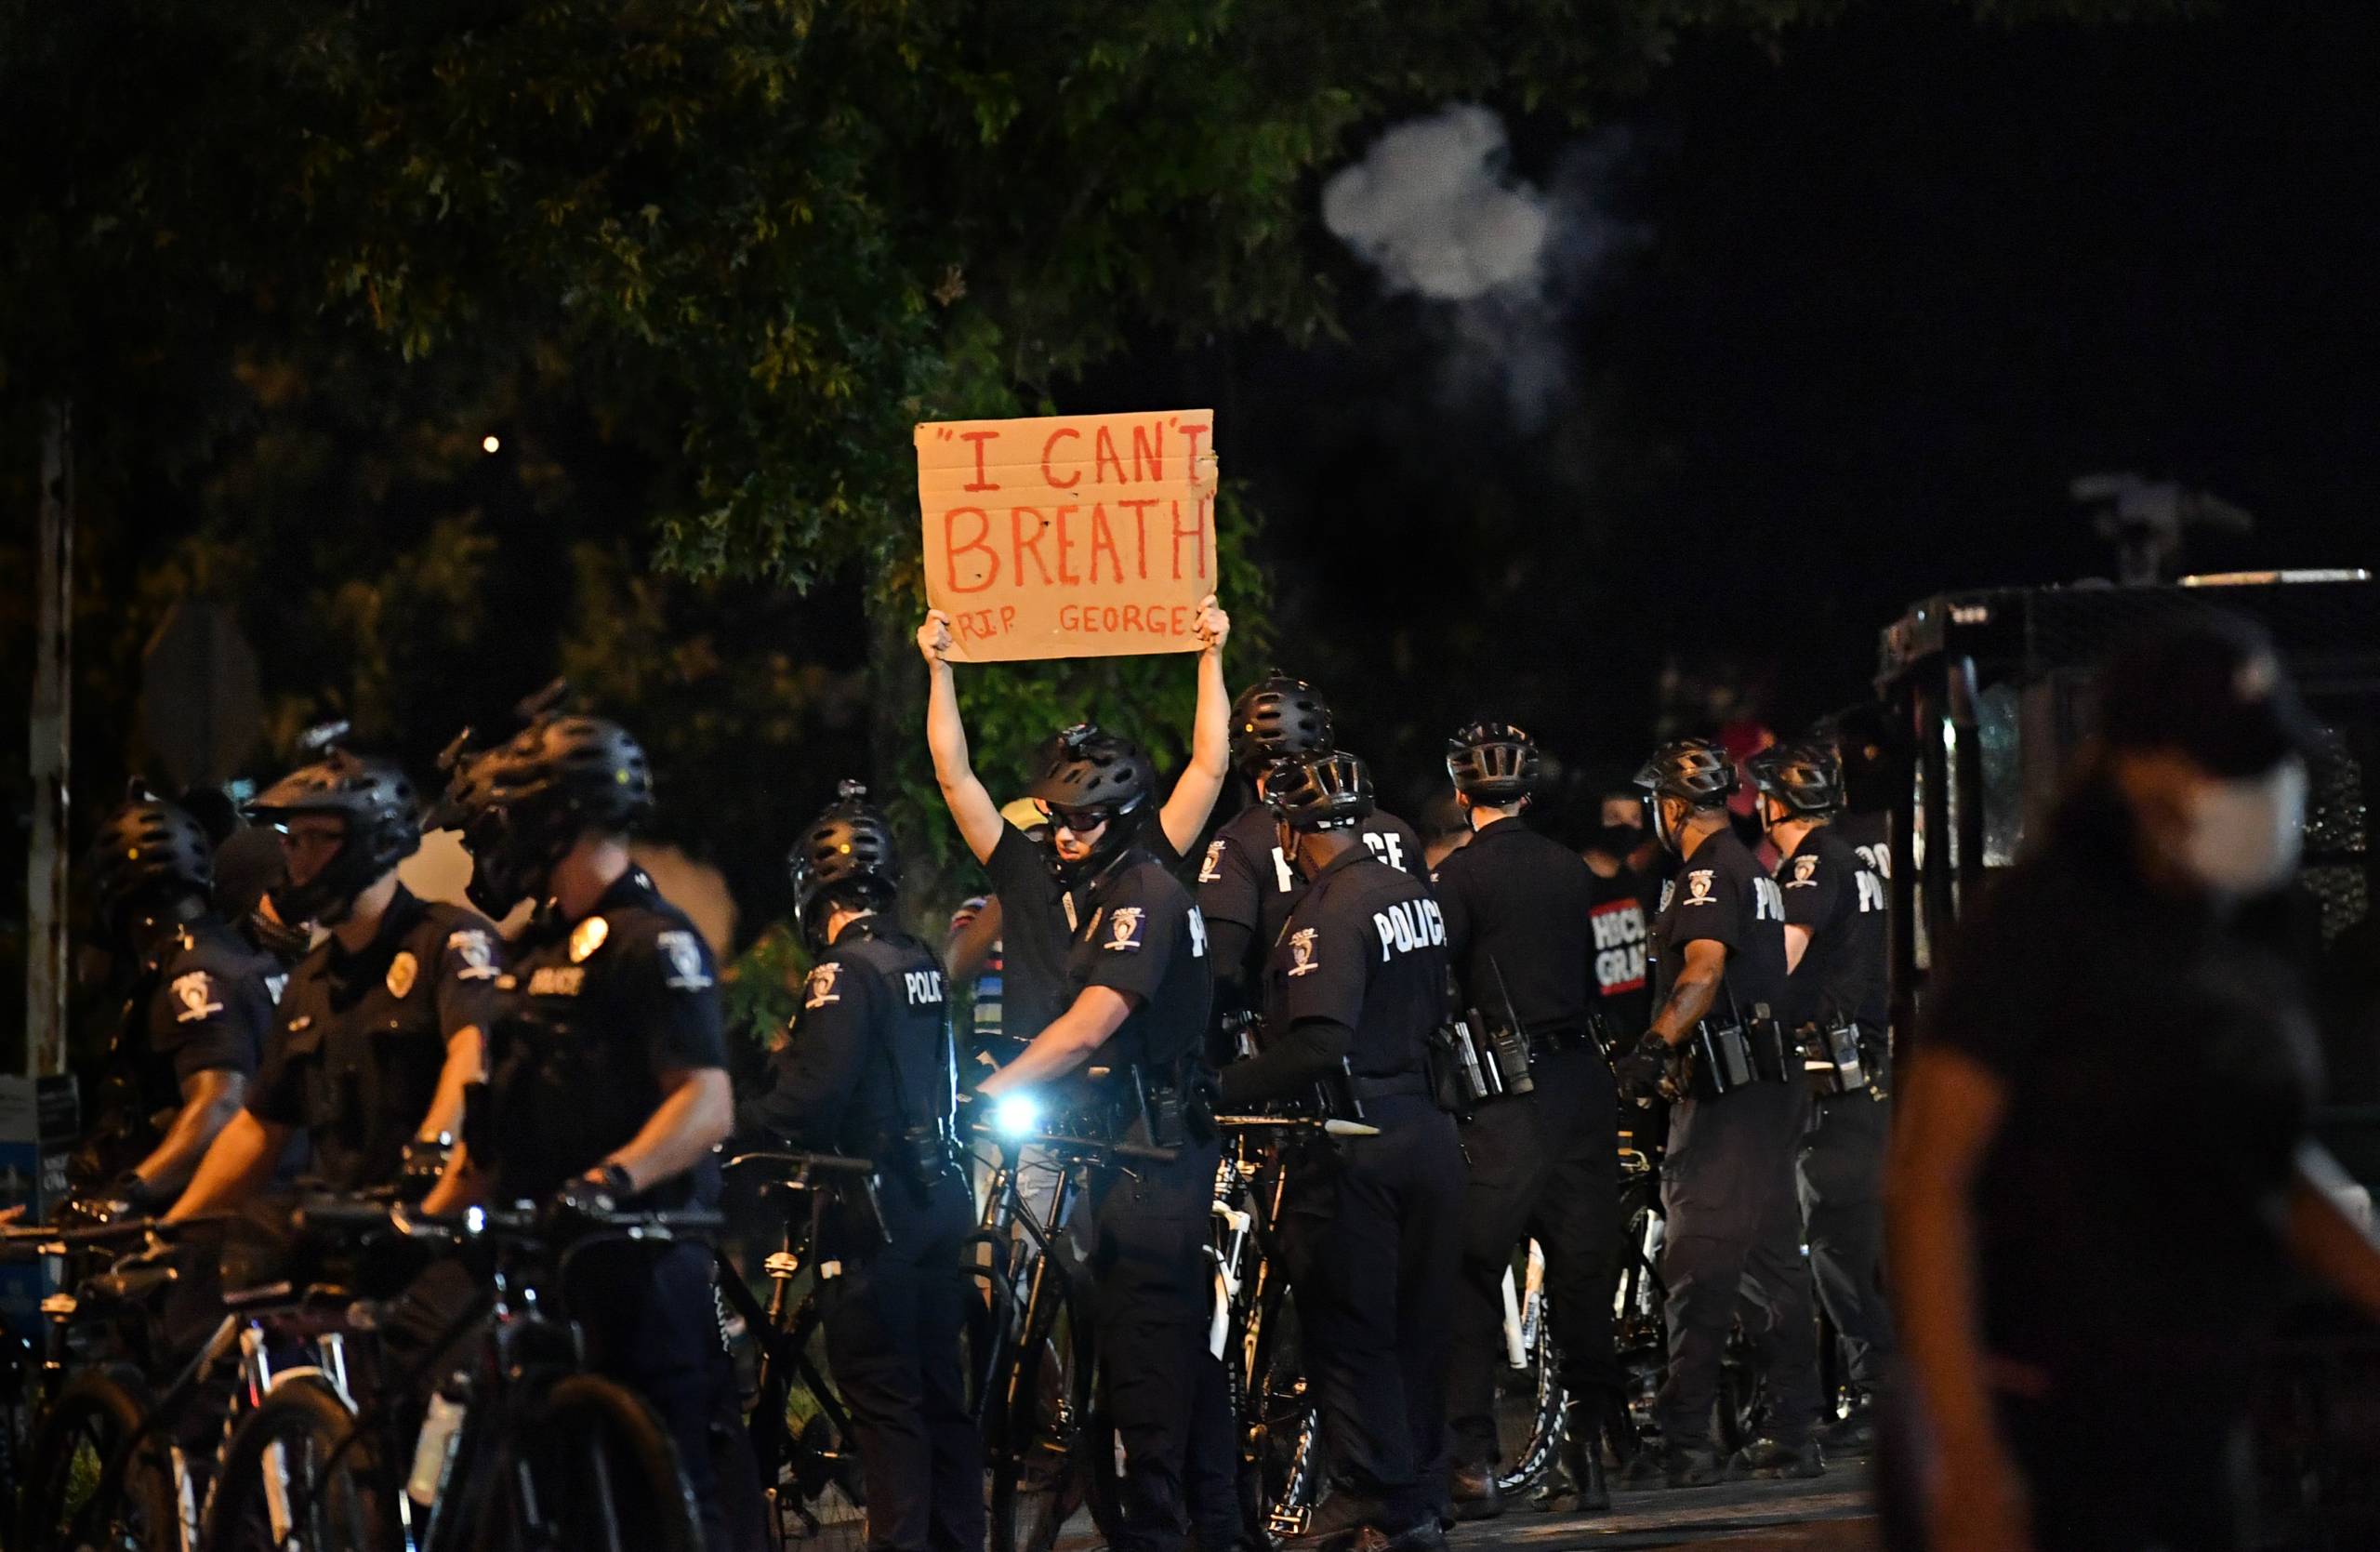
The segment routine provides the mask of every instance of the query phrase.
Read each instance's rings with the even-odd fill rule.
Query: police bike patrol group
[[[1741,1476],[1814,1476],[1869,1439],[1866,1407],[1891,1363],[1875,1229],[1887,1090],[1881,850],[1858,789],[1881,752],[1853,726],[1750,763],[1772,872],[1729,822],[1737,768],[1707,741],[1663,745],[1582,858],[1526,823],[1542,757],[1519,727],[1475,722],[1447,744],[1463,830],[1452,850],[1388,815],[1314,686],[1275,674],[1230,696],[1221,668],[1229,618],[1207,600],[1191,759],[1169,792],[1133,743],[1084,723],[1053,737],[1022,802],[1001,808],[973,773],[940,614],[919,629],[936,778],[993,902],[953,961],[906,929],[892,829],[855,782],[800,835],[788,862],[812,971],[760,1085],[732,1083],[712,948],[633,861],[628,842],[653,810],[652,770],[627,729],[541,696],[509,736],[456,738],[434,794],[334,735],[248,806],[283,864],[260,899],[218,889],[215,838],[181,807],[139,791],[100,827],[90,883],[125,996],[71,1200],[45,1223],[0,1227],[0,1254],[44,1258],[56,1280],[37,1340],[13,1345],[11,1548],[784,1548],[862,1516],[868,1547],[1038,1552],[1086,1532],[1124,1552],[1252,1545],[1409,1552],[1508,1506],[1599,1513],[1615,1485],[1683,1490]],[[472,859],[467,906],[416,898],[396,877],[427,827],[453,829]],[[1000,1021],[985,1039],[954,1038],[962,975]],[[1252,801],[1210,827],[1235,774]]]

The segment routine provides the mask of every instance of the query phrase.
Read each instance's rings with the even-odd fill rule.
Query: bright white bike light
[[[994,1129],[1001,1134],[1012,1137],[1027,1135],[1038,1131],[1041,1124],[1041,1110],[1038,1101],[1029,1095],[1015,1094],[1002,1096],[996,1102],[993,1118]]]

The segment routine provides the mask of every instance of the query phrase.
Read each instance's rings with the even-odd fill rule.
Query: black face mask
[[[1600,828],[1592,843],[1593,848],[1624,862],[1637,848],[1651,842],[1652,837],[1643,828],[1625,824],[1610,824]]]

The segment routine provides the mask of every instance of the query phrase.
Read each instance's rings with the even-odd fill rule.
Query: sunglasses
[[[1104,808],[1068,809],[1044,804],[1043,808],[1054,826],[1078,835],[1085,834],[1109,823],[1113,816],[1112,811]]]

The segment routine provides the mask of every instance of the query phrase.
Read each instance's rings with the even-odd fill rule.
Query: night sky
[[[2255,536],[2202,544],[2192,566],[2373,564],[2380,425],[2380,220],[2367,188],[2380,164],[2380,7],[2261,3],[2213,20],[2102,28],[1993,29],[1913,8],[1789,35],[1774,53],[1739,44],[1689,46],[1652,97],[1604,114],[1601,133],[1625,142],[1597,197],[1646,237],[1596,272],[1560,326],[1570,349],[1572,392],[1552,423],[1523,436],[1498,394],[1449,400],[1442,363],[1449,308],[1395,296],[1325,233],[1316,251],[1344,296],[1347,342],[1305,351],[1250,338],[1188,353],[1155,347],[1094,377],[1068,407],[1213,402],[1227,471],[1253,482],[1280,581],[1283,666],[1320,682],[1341,707],[1343,735],[1382,766],[1386,789],[1416,801],[1445,732],[1474,713],[1513,717],[1597,778],[1633,764],[1663,712],[1695,721],[1694,693],[1661,695],[1663,670],[1726,683],[1787,729],[1865,692],[1878,628],[1931,591],[2106,575],[2111,560],[2066,489],[2074,475],[2121,470],[2210,490],[2256,515]],[[1570,125],[1514,124],[1514,175],[1557,184],[1580,144]]]

